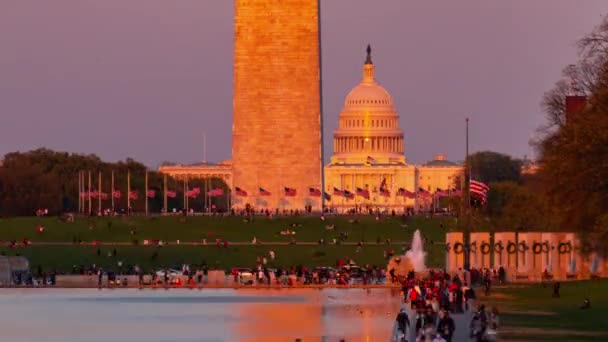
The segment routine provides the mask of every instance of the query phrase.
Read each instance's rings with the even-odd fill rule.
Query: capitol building
[[[325,207],[338,212],[353,210],[393,210],[400,212],[411,210],[428,210],[434,205],[433,194],[438,191],[450,192],[462,188],[463,176],[463,166],[447,160],[446,155],[438,154],[430,161],[421,165],[407,163],[404,133],[399,126],[399,115],[390,93],[377,82],[375,68],[372,59],[371,49],[368,45],[366,58],[362,68],[362,80],[346,96],[342,110],[339,116],[339,125],[333,136],[333,149],[330,162],[323,167],[324,179]],[[256,209],[276,210],[281,208],[261,208],[260,191],[264,184],[258,184],[256,188],[245,188],[235,183],[231,160],[218,164],[210,164],[161,166],[159,171],[177,178],[219,178],[226,182],[234,198],[236,188],[248,195],[231,202],[234,208],[241,208],[247,205]],[[301,195],[297,198],[301,203],[290,203],[290,209],[304,209],[306,205],[320,208],[321,199],[317,189],[293,189]]]

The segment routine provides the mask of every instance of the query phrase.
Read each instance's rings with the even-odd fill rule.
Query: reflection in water
[[[32,289],[28,290],[0,290],[0,307],[13,315],[2,315],[3,339],[14,341],[28,341],[40,339],[47,341],[108,341],[108,333],[122,341],[251,341],[259,342],[292,341],[299,337],[304,341],[338,341],[342,338],[349,342],[358,341],[386,341],[390,339],[394,318],[399,306],[398,292],[384,289],[365,290],[359,289],[238,289],[206,289],[201,291],[181,290],[160,291],[144,290],[102,290]]]

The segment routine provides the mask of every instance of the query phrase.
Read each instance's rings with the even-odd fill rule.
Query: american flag
[[[337,189],[339,188],[334,187],[333,190],[333,195],[336,196],[343,196],[345,195],[345,191],[343,190]]]
[[[436,197],[447,197],[449,196],[449,192],[441,189],[439,188],[437,188],[435,194]]]
[[[390,197],[390,192],[389,190],[384,188],[380,188],[380,195],[386,197]]]
[[[354,194],[347,190],[345,190],[343,191],[344,195],[343,196],[348,199],[352,199],[354,198]]]
[[[326,200],[331,200],[331,195],[329,193],[325,192],[324,191],[324,196]]]
[[[169,198],[175,198],[177,194],[175,191],[167,190],[166,192],[166,196]]]
[[[147,197],[150,198],[154,198],[156,195],[156,191],[151,189],[149,189],[146,193]]]
[[[81,192],[80,195],[81,198],[86,198],[84,199],[88,198],[88,192]]]
[[[385,188],[387,185],[386,178],[383,178],[379,185],[379,189],[381,190]]]
[[[99,197],[99,193],[97,191],[94,191],[90,192],[90,197],[93,198],[97,198]]]
[[[429,197],[431,196],[430,192],[429,192],[426,190],[420,187],[418,191],[418,194],[423,197]]]
[[[113,197],[119,199],[117,198],[121,198],[121,191],[119,190],[114,190],[113,193]]]
[[[287,187],[286,188],[285,186],[284,191],[285,196],[289,196],[291,197],[296,196],[296,189]]]
[[[189,198],[196,198],[200,193],[200,188],[195,188],[186,192],[186,196]]]
[[[224,195],[224,192],[222,188],[214,188],[207,192],[208,196],[211,197],[216,197]]]
[[[262,196],[271,196],[271,193],[263,188],[261,187],[259,187],[259,195]]]
[[[399,188],[397,194],[397,196],[402,196],[408,198],[415,198],[415,193],[409,191],[404,188]]]
[[[356,188],[356,193],[357,195],[365,198],[368,199],[370,198],[369,191],[365,189],[360,188]]]
[[[470,180],[469,189],[470,193],[480,198],[481,204],[485,204],[487,200],[487,195],[490,188],[488,185],[482,182],[473,180]]]
[[[318,197],[322,196],[321,195],[321,191],[319,189],[311,187],[310,189],[309,187],[309,196]]]
[[[462,190],[456,189],[452,189],[450,193],[450,196],[453,197],[458,197],[462,196]]]
[[[136,191],[130,191],[129,194],[129,198],[135,200],[139,199],[138,198],[138,192]]]
[[[246,197],[247,196],[247,192],[242,189],[238,187],[235,187],[235,192],[236,196]]]

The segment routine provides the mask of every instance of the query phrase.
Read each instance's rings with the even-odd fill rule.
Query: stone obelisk
[[[247,196],[233,196],[233,207],[242,208],[249,204],[258,209],[304,209],[304,205],[312,205],[314,210],[320,209],[321,197],[309,196],[309,188],[321,189],[321,125],[319,0],[235,0],[234,96],[233,103],[233,139],[232,143],[233,173],[233,190],[237,187],[247,192]],[[285,188],[296,189],[296,196],[285,196]],[[259,187],[270,193],[259,197]]]

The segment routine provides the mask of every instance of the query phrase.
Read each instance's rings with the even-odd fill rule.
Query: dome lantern
[[[374,66],[371,57],[371,47],[368,43],[367,50],[367,55],[366,60],[364,64],[363,71],[363,82],[366,83],[373,83],[375,82],[374,77]]]

